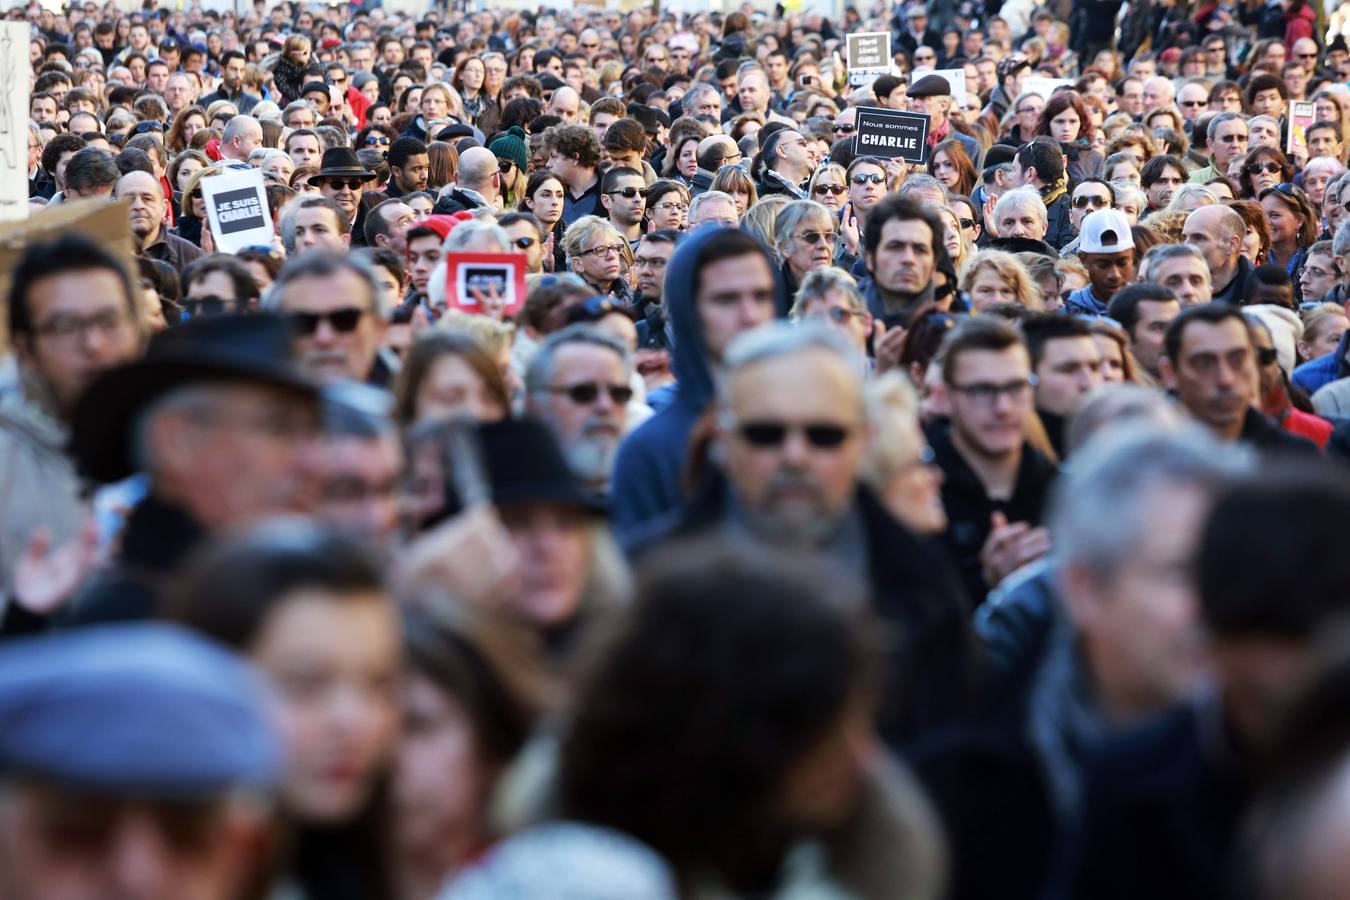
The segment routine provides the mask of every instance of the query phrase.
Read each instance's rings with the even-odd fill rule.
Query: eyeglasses
[[[975,220],[971,218],[958,218],[958,223],[963,230],[969,230],[974,228],[976,224]]]
[[[1279,174],[1282,170],[1281,166],[1277,163],[1273,161],[1262,163],[1253,163],[1248,165],[1245,169],[1246,173],[1250,175],[1254,175],[1262,173],[1271,174]]]
[[[632,199],[639,197],[646,199],[648,193],[648,189],[629,186],[624,188],[612,190],[605,193],[612,195],[619,195],[627,199]]]
[[[1305,265],[1303,269],[1304,274],[1313,278],[1325,278],[1339,275],[1338,271],[1327,271],[1312,265]]]
[[[1273,348],[1259,347],[1255,349],[1255,353],[1258,364],[1262,366],[1268,366],[1277,363],[1278,359],[1277,351]]]
[[[834,124],[833,129],[834,133],[839,134],[853,134],[856,130],[856,126],[849,124],[843,123],[841,124]]]
[[[90,316],[57,315],[36,327],[36,333],[42,336],[64,341],[81,339],[88,333],[95,332],[101,335],[107,335],[127,324],[128,316],[124,309],[106,310]]]
[[[843,185],[817,185],[812,188],[812,193],[818,196],[822,196],[828,193],[837,196],[841,196],[847,191],[847,187]]]
[[[389,146],[391,142],[387,136],[383,135],[368,135],[365,142],[366,146]]]
[[[1007,396],[1011,401],[1019,402],[1024,401],[1036,383],[1035,376],[1029,376],[1025,379],[998,384],[983,382],[978,382],[966,385],[950,385],[951,389],[982,405],[993,406],[1001,396]]]
[[[527,250],[540,242],[535,238],[527,236],[523,236],[512,241],[513,245],[519,249],[523,250]]]
[[[237,300],[224,298],[214,295],[209,295],[201,297],[189,297],[181,301],[182,311],[190,316],[207,316],[227,314],[236,311],[238,304]]]
[[[801,432],[812,447],[818,449],[835,449],[841,446],[849,436],[850,429],[836,424],[820,423],[793,424],[766,420],[742,423],[739,427],[739,433],[745,442],[757,448],[776,448],[782,446],[790,432]]]
[[[597,50],[600,46],[600,42],[583,42],[578,45],[584,50]]]
[[[354,191],[362,189],[366,182],[364,179],[356,178],[327,177],[320,179],[311,179],[311,181],[321,186],[326,185],[333,190],[341,190],[344,186],[348,189]]]
[[[659,256],[636,256],[635,261],[636,267],[641,268],[662,269],[666,267],[667,263],[667,259]]]
[[[619,245],[603,245],[585,250],[578,251],[578,255],[589,255],[598,258],[606,257],[612,255],[619,256],[622,252],[622,247]]]
[[[1075,209],[1083,209],[1089,206],[1100,209],[1109,206],[1110,202],[1109,198],[1093,195],[1081,195],[1073,199],[1072,204]]]
[[[1300,53],[1294,54],[1295,58],[1304,59],[1317,59],[1319,55],[1317,52],[1313,52],[1309,53]]]
[[[807,231],[801,233],[797,237],[813,247],[822,242],[830,243],[837,237],[835,231]]]
[[[884,184],[886,180],[886,176],[882,174],[855,174],[849,177],[852,184],[861,186],[870,183],[878,185]]]
[[[841,307],[832,307],[823,313],[833,322],[841,324],[857,317],[864,315],[863,313]]]
[[[1208,100],[1193,100],[1191,101],[1180,101],[1179,105],[1183,107],[1203,107],[1208,105]]]
[[[547,388],[548,393],[565,395],[574,403],[580,406],[591,405],[599,399],[602,390],[606,392],[612,402],[619,406],[626,405],[632,398],[634,389],[625,385],[616,385],[599,382],[581,382],[576,384]]]
[[[498,170],[501,175],[508,175],[516,164],[512,160],[503,159],[498,161]]]
[[[301,336],[310,336],[317,332],[320,322],[327,321],[335,332],[349,333],[354,331],[366,313],[363,309],[348,307],[325,313],[293,312],[288,316],[296,333]]]
[[[675,212],[685,213],[688,209],[687,205],[680,203],[658,203],[652,209],[659,211],[668,213]]]

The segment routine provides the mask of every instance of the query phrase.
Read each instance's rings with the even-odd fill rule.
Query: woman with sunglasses
[[[821,165],[816,169],[808,183],[808,195],[810,199],[820,204],[837,215],[845,204],[848,191],[846,169],[837,163],[829,162]]]
[[[1271,242],[1267,264],[1282,266],[1295,286],[1296,302],[1302,302],[1299,289],[1301,269],[1310,248],[1319,236],[1319,218],[1314,208],[1302,190],[1286,181],[1261,191],[1258,199],[1270,228]]]
[[[625,256],[631,256],[626,240],[609,221],[595,216],[583,216],[565,230],[562,243],[569,270],[579,276],[599,294],[608,295],[626,306],[632,306],[634,301],[631,287],[624,276]]]
[[[555,271],[564,271],[566,256],[562,248],[563,229],[561,225],[565,194],[565,189],[559,177],[550,170],[544,169],[534,173],[529,177],[519,207],[523,211],[531,212],[540,222],[542,233],[546,235],[545,241],[548,251],[552,253]]]
[[[1239,185],[1244,199],[1258,199],[1263,191],[1278,184],[1292,182],[1294,171],[1285,154],[1276,147],[1258,147],[1251,150],[1242,159],[1239,177]]]
[[[390,125],[370,123],[358,133],[354,146],[356,150],[369,149],[387,152],[398,135]]]

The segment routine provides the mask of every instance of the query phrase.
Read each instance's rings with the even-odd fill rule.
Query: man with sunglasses
[[[795,199],[806,199],[807,195],[802,186],[810,176],[814,167],[814,158],[809,143],[802,133],[792,128],[783,128],[769,136],[764,143],[758,158],[762,167],[756,177],[756,189],[760,198],[775,194],[785,194]]]
[[[624,167],[609,169],[602,181],[601,203],[608,215],[608,220],[629,244],[630,248],[635,250],[642,237],[642,225],[646,209],[647,188],[642,174],[634,169]]]
[[[288,261],[269,290],[265,302],[268,309],[286,316],[291,324],[295,351],[300,367],[319,383],[347,380],[386,386],[391,374],[376,365],[385,327],[378,283],[369,267],[349,257],[313,251]]]
[[[631,384],[633,365],[629,350],[617,339],[590,325],[572,325],[549,336],[538,348],[525,373],[525,411],[550,427],[573,473],[596,495],[607,495],[618,447],[627,429],[628,404],[634,394]]]
[[[1204,184],[1213,179],[1226,176],[1229,166],[1235,158],[1246,154],[1248,150],[1249,132],[1247,122],[1241,114],[1232,112],[1221,112],[1211,118],[1206,127],[1206,145],[1209,151],[1211,164],[1193,171],[1188,179],[1190,183]]]
[[[361,163],[355,151],[347,147],[333,147],[324,152],[320,171],[310,179],[310,183],[318,187],[320,195],[334,202],[343,213],[347,233],[353,246],[365,246],[364,228],[367,205],[362,202],[366,189],[366,184],[376,175]]]
[[[739,336],[727,349],[727,369],[715,416],[711,457],[715,462],[668,534],[673,538],[714,535],[769,544],[790,552],[817,555],[852,573],[871,588],[872,611],[899,639],[882,657],[880,726],[883,738],[897,744],[920,729],[957,718],[966,707],[970,668],[974,665],[968,614],[947,565],[892,517],[872,489],[861,483],[868,429],[864,404],[862,370],[856,349],[839,332],[823,324],[777,322]]]
[[[254,311],[259,301],[260,292],[256,281],[246,266],[235,257],[222,254],[213,254],[196,260],[182,272],[182,282],[185,287],[185,295],[182,301],[183,311],[189,318],[200,315],[215,315]]]

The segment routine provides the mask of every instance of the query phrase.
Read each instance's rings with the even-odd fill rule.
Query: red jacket
[[[1281,424],[1282,428],[1290,433],[1304,437],[1316,443],[1320,449],[1325,449],[1333,431],[1333,426],[1327,420],[1291,407]]]

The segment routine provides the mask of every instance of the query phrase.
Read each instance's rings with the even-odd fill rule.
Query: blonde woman
[[[632,291],[623,276],[627,241],[609,221],[595,216],[583,216],[566,229],[562,242],[569,268],[599,294],[609,294],[625,304],[632,303]]]
[[[963,263],[974,251],[974,246],[961,227],[959,218],[955,212],[946,206],[939,206],[937,212],[944,225],[944,243],[954,267],[959,271]]]
[[[837,163],[823,163],[815,170],[808,184],[808,198],[824,206],[833,213],[838,214],[846,201],[848,192],[846,170]]]
[[[895,518],[916,535],[929,536],[940,534],[946,529],[948,520],[941,498],[942,471],[933,464],[931,451],[919,423],[919,406],[917,396],[907,377],[899,371],[891,371],[868,384],[865,396],[867,417],[873,436],[863,463],[863,479]]]
[[[1040,311],[1042,307],[1040,292],[1022,264],[1011,254],[996,250],[981,250],[972,255],[960,270],[959,289],[968,296],[972,313],[977,314],[998,303],[1015,303],[1034,311]]]

